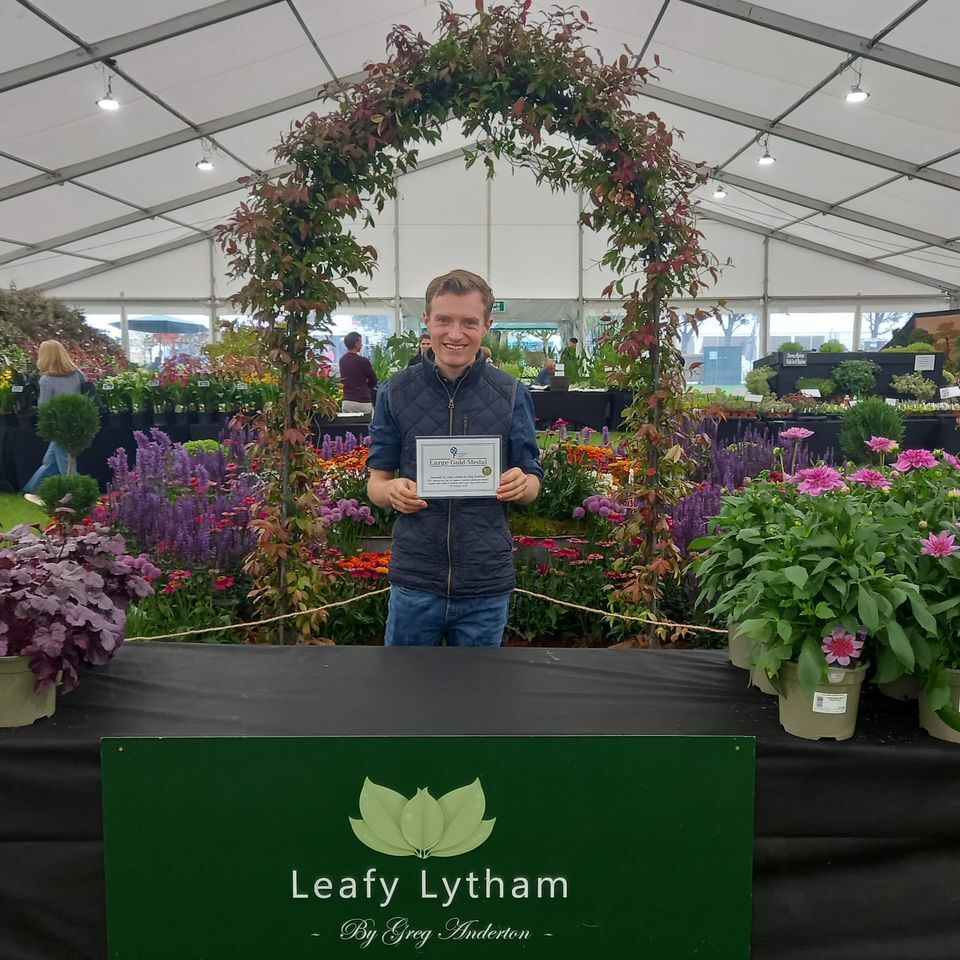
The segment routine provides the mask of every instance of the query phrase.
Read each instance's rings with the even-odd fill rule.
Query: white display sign
[[[894,398],[886,398],[886,404],[889,405],[894,406],[898,405],[899,401]]]
[[[936,358],[932,353],[928,355],[918,354],[915,358],[914,372],[929,371],[934,371]]]
[[[960,397],[960,386],[949,386],[940,388],[939,395],[941,399],[947,399],[956,397]]]
[[[160,382],[157,378],[148,382],[148,385],[153,388],[156,388],[160,386]]]
[[[555,367],[555,376],[565,376],[565,365],[557,363]]]
[[[746,393],[744,396],[744,400],[748,402],[755,403],[761,403],[764,399],[763,395],[758,394]]]
[[[500,478],[501,437],[449,436],[445,437],[416,437],[417,481],[417,493],[424,498],[495,497]]]
[[[716,392],[716,386],[710,385],[702,386],[699,388],[701,393],[712,394]]]
[[[11,388],[11,393],[18,394],[23,392],[24,388],[22,385],[13,385]]]
[[[807,388],[800,391],[803,396],[810,398],[821,398],[821,393],[818,388]]]
[[[207,388],[211,385],[209,380],[199,380],[196,385],[200,388]]]

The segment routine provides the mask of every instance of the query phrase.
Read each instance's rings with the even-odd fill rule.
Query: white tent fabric
[[[220,303],[237,286],[210,234],[246,195],[236,179],[260,171],[278,174],[270,150],[295,119],[327,105],[317,92],[333,81],[360,76],[364,63],[384,56],[384,37],[398,21],[430,35],[439,14],[434,0],[130,0],[0,0],[0,284],[33,287],[76,302],[138,300]],[[907,309],[957,305],[960,276],[960,63],[954,38],[960,33],[960,4],[952,0],[764,0],[763,6],[737,0],[584,0],[596,31],[593,42],[610,58],[625,44],[664,64],[638,103],[684,133],[678,147],[688,160],[706,162],[714,177],[698,194],[698,214],[708,249],[731,264],[709,296],[753,302],[828,299],[903,303]],[[368,296],[394,302],[421,295],[429,277],[456,264],[487,274],[499,298],[596,299],[609,279],[597,265],[604,239],[577,229],[578,198],[538,189],[527,172],[502,169],[490,184],[479,169],[464,170],[461,132],[452,129],[443,144],[421,150],[422,169],[401,178],[399,198],[366,237],[380,251],[380,268]],[[109,114],[96,108],[108,77],[121,109]],[[855,106],[844,100],[859,71],[870,99]],[[758,166],[764,135],[776,164]],[[205,174],[194,165],[207,150],[216,166]],[[718,181],[726,187],[726,198],[713,198]]]

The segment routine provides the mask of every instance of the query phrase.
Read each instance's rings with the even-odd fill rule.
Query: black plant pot
[[[12,427],[17,425],[17,416],[12,413],[0,414],[0,424],[6,427]]]
[[[22,429],[32,429],[35,425],[35,414],[31,412],[32,413],[23,413],[15,415],[17,426]]]

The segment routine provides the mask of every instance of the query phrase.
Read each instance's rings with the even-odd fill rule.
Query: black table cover
[[[502,735],[605,734],[752,735],[757,737],[753,955],[756,960],[953,960],[960,954],[960,747],[931,739],[917,729],[915,704],[894,703],[869,690],[862,703],[858,735],[846,743],[804,741],[787,736],[778,726],[776,701],[744,686],[746,674],[729,665],[721,652],[545,649],[288,648],[139,644],[124,648],[111,664],[88,675],[76,691],[60,700],[55,717],[26,728],[0,731],[0,959],[5,960],[102,960],[106,958],[98,740],[105,735]],[[704,783],[701,802],[711,804],[711,785]]]

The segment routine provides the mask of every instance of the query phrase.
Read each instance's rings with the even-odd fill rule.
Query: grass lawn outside
[[[0,530],[6,531],[19,524],[25,523],[32,524],[36,523],[45,524],[48,518],[44,510],[24,499],[23,495],[15,494],[0,494]]]

